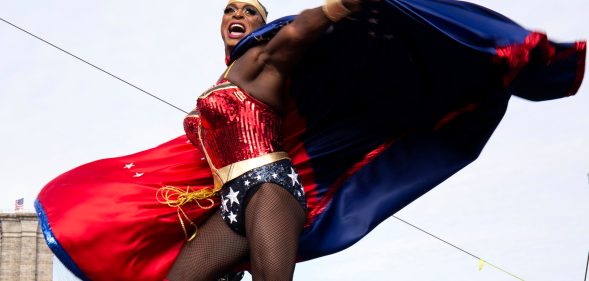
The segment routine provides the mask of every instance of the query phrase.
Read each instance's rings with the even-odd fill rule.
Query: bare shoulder
[[[283,107],[281,103],[284,86],[284,78],[272,65],[268,63],[267,54],[263,45],[250,48],[247,52],[234,62],[229,71],[227,78],[232,82],[244,90],[253,97],[279,110]]]
[[[257,46],[251,48],[240,57],[231,64],[229,73],[228,74],[228,79],[238,84],[251,82],[256,79],[259,74],[264,66],[264,61],[260,60],[264,58],[264,50],[262,46]]]

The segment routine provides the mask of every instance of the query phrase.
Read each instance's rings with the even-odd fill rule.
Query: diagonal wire
[[[10,25],[45,43],[53,47],[70,56],[75,58],[84,63],[122,82],[160,101],[184,113],[188,114],[189,113],[155,95],[150,93],[147,91],[109,72],[71,53],[48,41],[20,27],[0,17],[0,20]]]
[[[172,104],[156,96],[113,74],[81,58],[32,33],[0,17],[0,20],[41,41],[63,52],[104,73],[146,94],[178,110],[184,113],[188,114],[189,113]],[[479,260],[519,280],[525,280],[521,278],[469,252],[441,238],[396,216],[392,216],[396,219],[438,240],[453,247],[458,250]],[[586,269],[585,280],[586,281],[587,271]],[[588,267],[589,265],[589,256],[588,258]]]
[[[396,219],[422,232],[446,244],[451,246],[460,251],[477,259],[482,262],[491,266],[519,280],[520,280],[524,281],[525,280],[516,275],[511,273],[506,270],[487,261],[451,243],[425,230],[400,218],[396,216],[392,216]]]

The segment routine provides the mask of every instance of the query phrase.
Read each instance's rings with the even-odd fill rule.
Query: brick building
[[[53,255],[45,243],[42,232],[38,223],[38,219],[34,213],[0,213],[0,281],[52,281],[53,267]]]

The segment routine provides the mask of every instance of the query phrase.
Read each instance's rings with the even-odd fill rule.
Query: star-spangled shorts
[[[278,185],[285,189],[296,199],[307,213],[305,193],[298,174],[291,161],[287,159],[275,162],[253,169],[238,177],[226,183],[221,190],[221,216],[231,229],[241,235],[245,235],[245,209],[249,200],[262,184],[267,183],[273,183]]]

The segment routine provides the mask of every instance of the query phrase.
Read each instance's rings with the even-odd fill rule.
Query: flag
[[[22,211],[23,209],[24,202],[24,198],[20,198],[20,199],[15,200],[15,212],[18,211]]]

